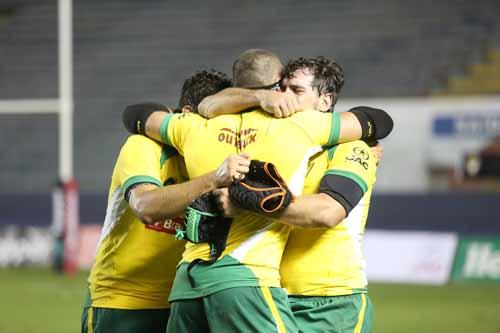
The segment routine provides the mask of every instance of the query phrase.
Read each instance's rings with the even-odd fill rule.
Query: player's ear
[[[189,113],[194,112],[193,108],[191,107],[193,106],[187,105],[186,105],[182,107],[181,110],[182,113]]]
[[[319,96],[318,111],[325,112],[329,112],[333,104],[334,98],[334,93],[324,93],[326,94],[322,94]]]

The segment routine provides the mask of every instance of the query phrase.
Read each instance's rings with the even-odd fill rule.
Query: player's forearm
[[[326,228],[333,227],[342,221],[346,216],[346,212],[343,206],[326,194],[320,193],[318,194],[299,196],[282,212],[274,217],[279,219],[283,223],[299,227],[308,228]]]
[[[214,171],[180,184],[175,184],[140,193],[134,193],[129,200],[130,205],[134,212],[144,223],[149,224],[160,220],[177,217],[183,215],[187,205],[193,201],[197,197],[206,192],[213,190],[217,187],[216,176]]]
[[[353,113],[349,112],[342,112],[340,115],[340,122],[341,126],[340,128],[339,143],[348,142],[358,140],[362,138],[362,129],[359,121]]]
[[[160,133],[160,129],[162,122],[168,114],[168,113],[161,111],[156,111],[151,114],[147,119],[145,127],[145,134],[150,138],[159,142],[162,142],[161,134]]]
[[[240,88],[227,88],[214,95],[204,98],[198,107],[199,114],[207,118],[211,118],[225,114],[232,114],[241,112],[243,110],[254,107],[258,107],[260,103],[258,96],[259,92],[258,90],[251,90]]]

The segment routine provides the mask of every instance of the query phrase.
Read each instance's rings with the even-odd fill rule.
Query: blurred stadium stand
[[[119,0],[75,2],[74,18],[75,50],[75,170],[83,191],[102,192],[106,190],[117,150],[127,134],[121,127],[120,112],[127,103],[143,100],[158,100],[172,105],[176,104],[182,80],[200,67],[213,67],[229,72],[234,58],[244,49],[255,47],[272,49],[283,57],[326,55],[336,58],[346,71],[346,83],[343,97],[424,96],[447,80],[448,76],[470,64],[485,48],[500,41],[500,23],[494,16],[500,12],[500,2],[494,0],[468,1],[464,0],[418,1],[383,0],[375,3],[318,1],[312,2],[277,0],[258,7],[251,1],[216,1],[204,6],[193,0],[180,2]],[[57,1],[0,0],[0,99],[33,98],[53,98],[57,96]],[[57,129],[55,116],[30,116],[28,124],[24,115],[1,117],[0,148],[0,187],[2,192],[49,192],[57,171]],[[475,72],[491,72],[478,63]]]
[[[464,74],[450,77],[447,86],[442,90],[438,92],[438,94],[445,95],[460,95],[483,94],[500,94],[500,47],[498,48],[493,48],[488,51],[484,60],[480,62],[471,64],[467,66]]]

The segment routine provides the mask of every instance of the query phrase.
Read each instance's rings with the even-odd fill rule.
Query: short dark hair
[[[192,111],[198,113],[198,106],[205,97],[215,94],[224,89],[232,86],[232,83],[229,77],[225,74],[214,69],[208,70],[199,70],[192,76],[184,81],[182,88],[181,96],[179,102],[179,109],[185,106],[189,106],[194,110]]]
[[[344,84],[344,72],[341,66],[336,61],[328,59],[322,56],[320,56],[313,58],[305,58],[301,57],[288,61],[283,70],[283,78],[292,78],[297,70],[309,69],[314,76],[313,86],[317,88],[319,94],[335,93],[335,100],[340,92]]]
[[[252,88],[270,85],[276,81],[275,77],[280,75],[282,69],[282,65],[281,61],[277,55],[270,51],[262,49],[249,49],[242,53],[235,61],[232,68],[233,72],[233,79],[235,87]]]

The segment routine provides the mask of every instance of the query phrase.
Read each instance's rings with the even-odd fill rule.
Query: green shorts
[[[367,294],[362,293],[353,295],[324,297],[308,296],[289,296],[289,301],[298,326],[301,332],[318,332],[344,333],[348,332],[359,333],[372,333],[373,306]]]
[[[285,291],[280,288],[254,287],[234,287],[201,298],[173,301],[172,306],[171,318],[168,324],[167,332],[178,333],[215,332],[219,333],[232,332],[293,332],[299,332],[291,312]]]
[[[170,313],[170,309],[153,309],[137,310],[119,309],[92,307],[84,307],[81,323],[81,333],[134,333],[138,332],[165,333]]]

